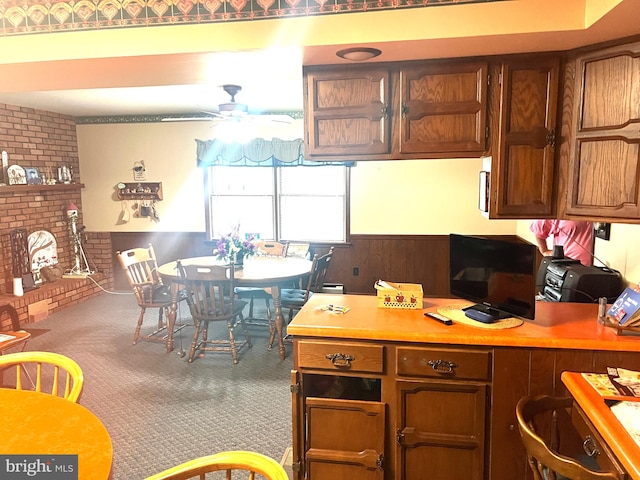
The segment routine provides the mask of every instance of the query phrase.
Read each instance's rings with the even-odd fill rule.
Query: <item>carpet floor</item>
[[[267,351],[268,333],[266,327],[254,327],[250,329],[254,347],[241,351],[238,365],[233,365],[230,354],[211,352],[189,364],[186,357],[177,355],[180,348],[188,351],[193,332],[193,326],[185,327],[177,337],[175,351],[167,354],[163,344],[144,341],[132,346],[132,338],[139,309],[132,294],[105,294],[53,314],[32,327],[45,331],[28,342],[26,350],[45,350],[64,354],[79,362],[85,376],[85,384],[80,403],[91,410],[102,420],[110,434],[113,445],[113,480],[137,480],[193,458],[226,450],[250,450],[262,453],[280,461],[291,444],[291,415],[290,372],[293,365],[290,346],[285,361],[279,359],[277,348]],[[179,322],[191,323],[188,307],[182,303],[179,312]],[[157,318],[157,310],[149,310],[145,323],[151,327]],[[225,330],[210,331],[210,335],[226,335]]]

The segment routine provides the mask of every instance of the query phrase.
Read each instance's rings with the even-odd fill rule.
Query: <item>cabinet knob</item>
[[[594,439],[589,435],[588,434],[583,442],[583,448],[586,454],[590,457],[596,457],[601,453],[598,449]]]
[[[383,105],[382,109],[381,110],[382,116],[385,118],[389,118],[390,110],[388,105]]]
[[[554,147],[556,142],[556,135],[555,130],[549,130],[546,135],[546,143],[552,147]]]
[[[430,360],[426,363],[432,367],[434,371],[441,374],[452,375],[455,373],[454,369],[458,366],[456,363],[442,360]]]
[[[402,104],[401,111],[403,117],[405,117],[409,110],[409,109],[406,103],[403,102]]]
[[[326,358],[330,360],[333,365],[337,367],[350,367],[352,362],[356,357],[346,354],[340,353],[335,353],[333,354],[326,354]]]

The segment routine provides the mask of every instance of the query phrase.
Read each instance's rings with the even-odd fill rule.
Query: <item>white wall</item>
[[[640,225],[624,224],[611,224],[610,240],[606,241],[605,240],[596,238],[594,253],[597,258],[600,262],[595,262],[596,265],[605,265],[621,272],[627,281],[633,283],[640,283],[640,250],[634,247],[640,242]],[[535,238],[529,229],[531,221],[519,221],[516,234],[535,243]]]
[[[86,187],[82,193],[85,225],[89,231],[141,231],[200,232],[205,230],[202,172],[196,166],[196,138],[206,140],[219,133],[206,122],[176,122],[171,123],[86,125],[77,125],[81,178]],[[478,175],[481,168],[481,159],[449,159],[376,162],[359,162],[352,172],[351,233],[356,234],[446,234],[454,232],[464,234],[516,234],[533,242],[534,238],[529,229],[530,221],[488,220],[477,211]],[[119,181],[133,182],[132,166],[139,160],[145,161],[149,181],[163,182],[164,200],[158,204],[159,224],[148,218],[133,218],[127,223],[119,224],[120,213],[134,202],[120,202],[115,196],[115,186]],[[640,242],[640,225],[613,224],[611,230],[611,241],[596,240],[595,254],[605,264],[620,271],[631,282],[640,282],[640,251],[632,247]],[[302,134],[301,125],[298,121],[285,131],[279,130],[276,136],[289,139]]]
[[[82,193],[85,225],[89,231],[205,231],[202,175],[196,164],[196,138],[207,140],[217,134],[207,122],[172,122],[174,123],[77,125],[81,178],[86,186]],[[352,171],[351,231],[355,234],[420,234],[479,233],[514,234],[516,221],[489,221],[482,217],[477,208],[478,173],[481,167],[480,159],[394,161],[384,162],[360,162]],[[119,201],[115,196],[117,182],[132,182],[134,162],[144,160],[147,170],[147,180],[163,182],[164,200],[157,204],[160,220],[159,224],[148,218],[131,218],[128,223],[119,222],[123,210],[132,205],[133,201]],[[300,123],[283,130],[274,132],[283,139],[302,134]]]

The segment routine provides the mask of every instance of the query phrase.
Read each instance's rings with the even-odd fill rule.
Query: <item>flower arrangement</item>
[[[229,234],[221,236],[217,243],[216,249],[214,252],[218,259],[232,261],[237,265],[242,265],[245,256],[251,256],[255,254],[255,245],[252,241],[254,240],[253,235],[246,239],[242,239],[239,232],[239,226],[235,226]]]

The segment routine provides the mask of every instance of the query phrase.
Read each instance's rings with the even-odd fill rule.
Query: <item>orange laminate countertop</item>
[[[605,403],[603,398],[588,382],[580,373],[572,372],[563,372],[561,378],[574,400],[582,409],[603,439],[631,477],[635,480],[640,480],[640,448]]]
[[[537,302],[535,320],[525,320],[523,325],[513,328],[497,330],[457,324],[446,326],[423,315],[427,311],[437,311],[438,306],[469,303],[459,299],[423,298],[423,309],[414,310],[378,308],[376,295],[346,295],[314,294],[287,328],[287,333],[294,336],[407,342],[516,347],[582,349],[640,352],[640,336],[617,335],[615,330],[597,323],[597,304],[590,304],[559,302]],[[318,310],[316,307],[329,304],[344,306],[350,309],[345,315]]]

